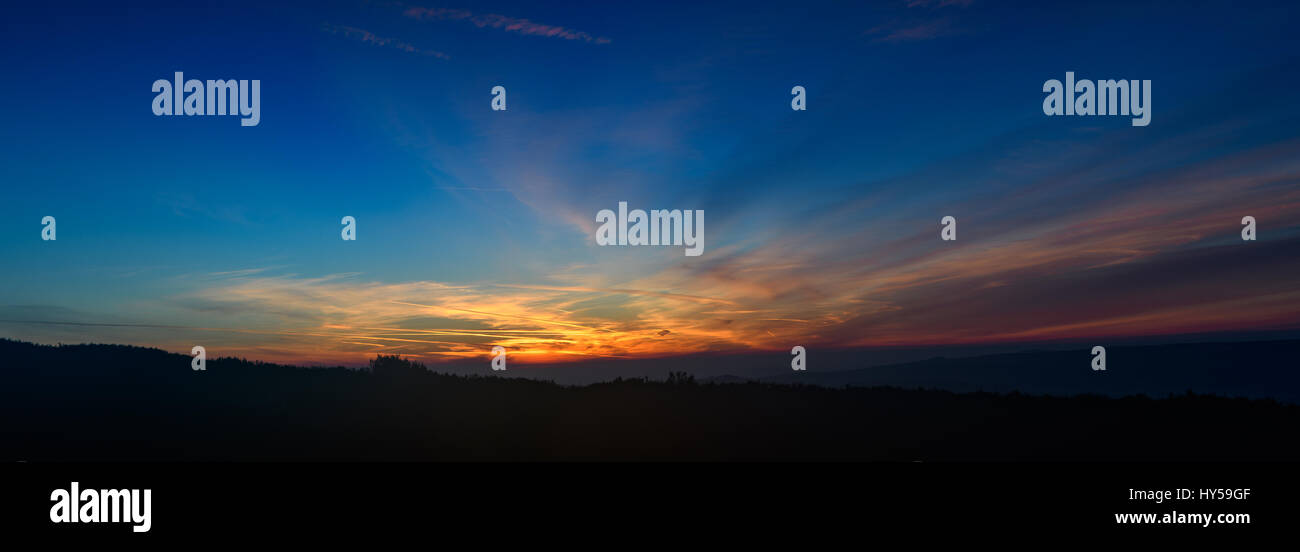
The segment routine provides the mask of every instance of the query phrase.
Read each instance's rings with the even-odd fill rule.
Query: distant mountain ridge
[[[47,346],[0,339],[0,461],[107,460],[961,460],[1300,460],[1300,406],[1269,400],[1217,398],[1190,393],[1154,398],[1056,397],[873,387],[831,388],[835,378],[813,385],[761,382],[705,383],[666,360],[659,365],[666,380],[626,379],[575,387],[517,377],[436,374],[404,359],[380,356],[369,371],[347,368],[301,368],[225,358],[208,359],[206,371],[191,371],[189,356],[152,349],[113,345]],[[1233,372],[1243,359],[1260,363],[1295,349],[1295,343],[1276,343],[1244,356],[1231,348],[1193,348],[1186,352],[1117,348],[1115,366],[1103,374],[1091,373],[1085,356],[1067,351],[931,361],[838,375],[851,385],[898,369],[962,373],[971,362],[1008,382],[1039,360],[1063,363],[1040,369],[1052,375],[1026,384],[1068,384],[1055,372],[1077,371],[1102,378],[1137,369],[1131,364],[1144,357],[1147,376],[1113,378],[1118,384],[1151,379],[1163,385],[1171,370],[1186,377],[1224,377],[1225,390],[1268,371]],[[1185,360],[1199,354],[1206,369],[1161,367],[1160,362]],[[832,377],[810,370],[796,375],[807,382]]]
[[[1090,366],[1091,356],[1089,349],[1069,351],[1034,351],[952,359],[941,357],[915,362],[836,372],[805,371],[760,379],[767,382],[811,384],[838,387],[849,385],[935,388],[959,392],[979,391],[1058,395],[1098,394],[1116,397],[1132,395],[1162,396],[1187,392],[1231,397],[1270,398],[1290,402],[1300,402],[1300,339],[1256,342],[1119,346],[1107,347],[1107,371],[1093,371]]]

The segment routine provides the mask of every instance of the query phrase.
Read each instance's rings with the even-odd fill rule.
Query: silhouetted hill
[[[1150,388],[1125,387],[1120,394],[1162,395],[1172,392],[1223,393],[1216,378],[1185,377],[1173,361],[1156,364],[1140,362],[1143,355],[1159,360],[1167,351],[1191,361],[1186,365],[1206,370],[1200,351],[1209,351],[1224,360],[1217,369],[1230,380],[1257,384],[1256,389],[1299,389],[1289,354],[1300,347],[1300,333],[1293,331],[1271,332],[1190,334],[1151,337],[1107,338],[1104,342],[1008,343],[853,349],[809,348],[807,372],[792,373],[788,350],[728,354],[705,353],[659,358],[586,359],[562,364],[517,364],[512,360],[510,375],[579,386],[622,378],[662,379],[667,369],[691,373],[702,381],[719,381],[729,375],[745,380],[763,380],[831,385],[890,385],[972,391],[987,380],[986,391],[1010,392],[1018,387],[1002,385],[993,377],[966,373],[969,368],[979,368],[979,363],[953,364],[954,370],[912,370],[915,364],[940,358],[952,361],[1004,355],[1044,355],[1041,363],[1029,363],[1031,373],[1016,374],[1008,383],[1059,381],[1045,388],[1068,395],[1084,393],[1113,394],[1110,388],[1117,378],[1099,379],[1079,374],[1080,357],[1088,374],[1092,345],[1105,344],[1125,373],[1121,380],[1153,367],[1175,377],[1146,378],[1155,385]],[[483,358],[439,364],[438,371],[470,375],[484,373],[487,363]],[[851,379],[821,378],[822,374],[859,370],[859,376]],[[885,376],[893,373],[899,377],[872,379],[875,374]],[[1262,398],[1272,395],[1243,394]],[[872,370],[879,367],[893,367],[882,371]],[[1228,354],[1215,354],[1216,349]]]
[[[0,340],[0,460],[299,459],[333,460],[840,459],[911,460],[1009,459],[1100,460],[1300,460],[1300,447],[1294,438],[1300,419],[1300,407],[1279,402],[1185,395],[1163,398],[1046,397],[878,388],[845,389],[765,383],[707,384],[679,372],[668,381],[622,380],[574,388],[519,378],[437,375],[403,361],[376,359],[379,364],[396,362],[394,370],[308,369],[230,359],[210,359],[207,372],[191,371],[189,357],[151,349],[106,345],[44,346]]]
[[[981,391],[1061,395],[1098,394],[1116,397],[1141,394],[1160,396],[1188,391],[1228,397],[1271,398],[1288,402],[1300,402],[1300,370],[1295,369],[1300,358],[1300,340],[1175,344],[1107,347],[1107,371],[1092,371],[1090,347],[1059,351],[1032,351],[963,358],[934,358],[923,361],[835,372],[815,371],[793,372],[763,379],[771,382],[802,383],[839,387],[847,385],[866,386],[931,387],[960,392]]]
[[[742,377],[729,374],[702,379],[701,383],[718,384],[739,384],[755,382],[759,382],[759,379]]]

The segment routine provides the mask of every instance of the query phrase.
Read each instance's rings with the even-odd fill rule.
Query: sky
[[[1300,106],[1296,105],[1300,48],[1291,25],[1300,9],[1294,2],[997,2],[989,0],[896,0],[873,2],[418,2],[13,3],[0,23],[1,100],[7,107],[0,137],[0,336],[46,343],[123,343],[280,362],[357,365],[382,352],[432,362],[489,357],[492,346],[505,346],[513,362],[660,357],[684,354],[1028,342],[1300,329]],[[1151,123],[1135,128],[1128,117],[1048,117],[1043,112],[1043,83],[1071,71],[1081,78],[1152,80]],[[152,83],[179,71],[189,79],[260,79],[260,124],[245,128],[236,117],[154,116]],[[596,213],[623,203],[642,209],[704,210],[705,253],[686,257],[681,247],[598,246]],[[957,218],[957,241],[939,239],[944,216]],[[507,110],[491,110],[493,86],[507,88]],[[340,239],[343,216],[356,217],[357,240]],[[44,216],[57,217],[57,240],[41,240]],[[1241,240],[1243,216],[1257,219],[1258,239]],[[805,112],[789,107],[796,84],[808,92]]]

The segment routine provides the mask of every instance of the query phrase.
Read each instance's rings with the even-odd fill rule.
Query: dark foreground
[[[519,379],[438,375],[392,361],[381,362],[374,373],[342,369],[305,369],[224,359],[209,360],[206,372],[191,371],[189,357],[134,347],[90,345],[54,347],[0,340],[0,461],[89,460],[1060,460],[1067,461],[1120,460],[1300,460],[1300,407],[1267,400],[1231,399],[1187,394],[1160,398],[1044,397],[886,388],[844,389],[768,384],[699,384],[686,377],[654,382],[637,380],[572,387]]]

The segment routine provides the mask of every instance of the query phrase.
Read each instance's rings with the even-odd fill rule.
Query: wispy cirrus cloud
[[[377,281],[352,272],[309,277],[259,268],[225,271],[184,278],[194,286],[139,309],[127,305],[111,315],[99,316],[48,306],[0,308],[0,323],[13,337],[146,343],[182,352],[195,343],[212,343],[211,353],[278,361],[359,365],[376,354],[401,354],[427,361],[486,360],[493,344],[507,347],[513,362],[550,362],[586,358],[654,357],[696,353],[788,350],[791,343],[817,347],[921,346],[1297,328],[1300,298],[1292,277],[1300,270],[1294,221],[1300,218],[1300,141],[1292,140],[1184,163],[1158,158],[1167,169],[1129,168],[1099,184],[1070,180],[1071,165],[1027,175],[1015,189],[963,203],[961,246],[937,239],[943,198],[900,209],[898,216],[863,219],[856,205],[823,212],[821,221],[770,219],[781,231],[740,248],[719,246],[698,262],[625,250],[615,264],[628,270],[571,265],[552,269],[538,282]],[[1242,213],[1273,223],[1270,240],[1244,244],[1237,236]],[[1059,208],[1059,195],[1067,188],[1082,188],[1066,210]],[[725,227],[711,226],[716,243],[727,243]],[[1050,216],[1041,216],[1039,202],[1053,197]],[[903,184],[913,187],[933,177],[923,173]],[[1159,143],[1142,151],[1148,157],[1165,151]],[[1185,143],[1176,138],[1167,147],[1182,150]],[[1141,175],[1137,184],[1127,179],[1128,170]],[[857,226],[858,232],[827,232]]]
[[[906,6],[910,8],[919,7],[933,7],[940,8],[952,6],[964,7],[972,5],[974,0],[906,0]]]
[[[420,20],[466,21],[480,28],[496,29],[528,36],[537,36],[563,39],[598,44],[609,44],[611,39],[560,26],[537,23],[527,19],[494,14],[476,14],[468,10],[444,8],[411,7],[402,12],[405,17]]]
[[[876,35],[876,42],[897,43],[929,40],[960,33],[951,15],[930,13],[949,7],[967,7],[973,4],[973,0],[905,0],[905,8],[927,8],[928,12],[923,16],[908,14],[868,29],[865,34]]]
[[[380,47],[388,47],[413,54],[447,60],[451,56],[440,51],[418,48],[406,42],[397,39],[378,36],[367,30],[348,26],[336,25],[327,23],[322,26],[322,30],[331,34],[340,35],[350,39]]]
[[[870,35],[878,35],[875,40],[879,42],[895,43],[927,40],[949,35],[956,32],[950,20],[945,18],[936,20],[913,24],[902,25],[895,23],[879,25],[865,32]]]
[[[938,204],[917,205],[896,217],[864,222],[854,207],[825,212],[820,223],[801,222],[743,248],[719,246],[702,263],[625,251],[616,263],[630,270],[597,270],[580,265],[551,270],[540,283],[379,282],[348,274],[319,277],[232,272],[168,301],[180,308],[199,311],[218,328],[236,328],[226,340],[229,351],[261,358],[358,363],[378,353],[401,354],[434,361],[486,357],[491,345],[502,345],[524,363],[584,358],[653,357],[695,353],[788,350],[789,345],[856,347],[1007,342],[1294,328],[1300,300],[1291,278],[1300,262],[1287,254],[1298,242],[1278,226],[1279,239],[1245,245],[1235,236],[1242,212],[1270,221],[1293,221],[1300,213],[1300,192],[1288,185],[1300,172],[1300,142],[1289,141],[1142,173],[1142,186],[1088,187],[1095,201],[1074,200],[1069,211],[1043,218],[1035,205],[1066,187],[1085,187],[1064,177],[1071,167],[1025,177],[1022,190],[972,201],[962,207],[962,247],[938,240]],[[862,231],[833,234],[825,229],[856,226]],[[1245,286],[1223,286],[1226,281],[1249,281]],[[725,228],[712,235],[725,242]]]

